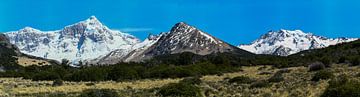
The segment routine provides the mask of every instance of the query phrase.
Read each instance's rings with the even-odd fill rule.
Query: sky
[[[93,15],[97,17],[102,23],[112,29],[120,30],[124,32],[129,33],[141,39],[145,38],[150,34],[157,34],[161,32],[168,32],[175,23],[181,22],[185,22],[233,45],[246,44],[250,43],[264,34],[271,30],[278,30],[282,29],[295,30],[299,29],[305,32],[310,32],[315,34],[332,38],[341,37],[360,37],[360,0],[0,0],[0,32],[15,31],[28,26],[44,31],[55,30],[59,30],[68,25],[73,24],[86,19]]]

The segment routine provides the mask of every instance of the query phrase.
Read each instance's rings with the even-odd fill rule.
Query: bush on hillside
[[[62,86],[63,84],[63,80],[59,79],[55,80],[54,79],[52,86]]]
[[[267,81],[263,80],[259,81],[257,81],[251,84],[250,87],[251,88],[261,88],[270,87],[271,85],[272,84]]]
[[[90,90],[86,90],[81,93],[78,97],[120,97],[118,93],[117,94],[116,90],[108,89],[88,89]]]
[[[352,66],[356,66],[360,65],[360,57],[355,57],[351,58],[351,62],[350,60]]]
[[[312,81],[316,81],[329,79],[334,77],[334,74],[330,71],[326,70],[322,70],[317,72],[316,72],[312,79],[310,80]]]
[[[245,84],[249,84],[253,82],[254,81],[256,81],[250,78],[251,77],[243,76],[237,76],[239,77],[235,77],[229,80],[229,83]]]
[[[201,95],[201,93],[200,88],[194,85],[187,83],[171,83],[169,84],[164,86],[160,88],[157,94],[157,95],[161,96],[170,97],[200,97]]]
[[[271,77],[266,81],[270,82],[274,82],[274,83],[283,81],[284,80],[283,73],[284,72],[279,71],[277,72]]]
[[[186,78],[185,78],[179,82],[181,83],[185,83],[189,84],[196,85],[200,84],[202,82],[200,78],[198,77],[188,77]]]
[[[360,82],[357,80],[349,80],[348,78],[344,77],[338,77],[340,78],[335,78],[330,81],[329,84],[329,85],[325,91],[321,96],[322,97],[360,97]]]
[[[309,67],[309,71],[316,71],[320,70],[325,69],[325,65],[321,62],[315,62],[311,64],[307,67]]]

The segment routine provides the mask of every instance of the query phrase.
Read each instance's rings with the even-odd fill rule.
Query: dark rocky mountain
[[[127,61],[140,61],[152,58],[152,57],[162,55],[175,54],[179,53],[188,52],[193,53],[199,55],[206,55],[214,53],[221,53],[228,52],[237,53],[245,55],[252,55],[252,53],[242,50],[219,39],[210,35],[209,34],[198,29],[183,22],[182,22],[175,24],[169,32],[162,35],[159,38],[156,43],[155,43],[146,49],[145,49],[139,53],[130,53],[126,59],[124,60]]]

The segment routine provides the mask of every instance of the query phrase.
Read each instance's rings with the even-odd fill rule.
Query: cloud
[[[152,28],[123,28],[119,29],[120,31],[127,32],[142,32],[151,31],[154,29]]]

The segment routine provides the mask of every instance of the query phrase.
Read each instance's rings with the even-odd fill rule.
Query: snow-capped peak
[[[82,22],[88,25],[95,26],[103,26],[103,24],[94,16],[92,16],[87,19],[88,20],[82,21]]]
[[[278,32],[270,31],[263,35],[258,39],[252,42],[252,44],[246,45],[240,45],[239,47],[245,50],[258,54],[271,54],[276,55],[285,56],[299,52],[304,50],[320,48],[326,47],[330,45],[334,45],[338,43],[347,42],[353,41],[357,39],[353,38],[339,38],[333,39],[320,36],[313,35],[312,33],[306,33],[300,30],[293,30],[295,31],[280,29],[282,30],[276,31]]]
[[[40,30],[27,26],[25,27],[24,28],[19,30],[19,32],[42,32]]]
[[[106,54],[114,50],[119,48],[124,49],[130,48],[135,44],[139,43],[139,39],[129,34],[123,33],[119,31],[112,30],[107,27],[100,22],[95,16],[91,16],[91,17],[83,21],[67,26],[60,30],[52,31],[48,31],[45,33],[42,31],[28,27],[14,32],[5,33],[10,40],[11,43],[19,47],[20,51],[26,54],[51,59],[57,60],[68,59],[71,61],[76,62],[82,60],[88,60],[93,59]],[[22,33],[24,32],[30,32],[28,33]]]
[[[170,33],[176,35],[184,35],[199,34],[201,36],[203,36],[207,39],[205,40],[210,40],[212,42],[216,44],[223,43],[217,39],[216,39],[212,36],[207,33],[200,30],[192,26],[191,26],[184,22],[180,22],[176,24],[175,25],[171,30]]]

